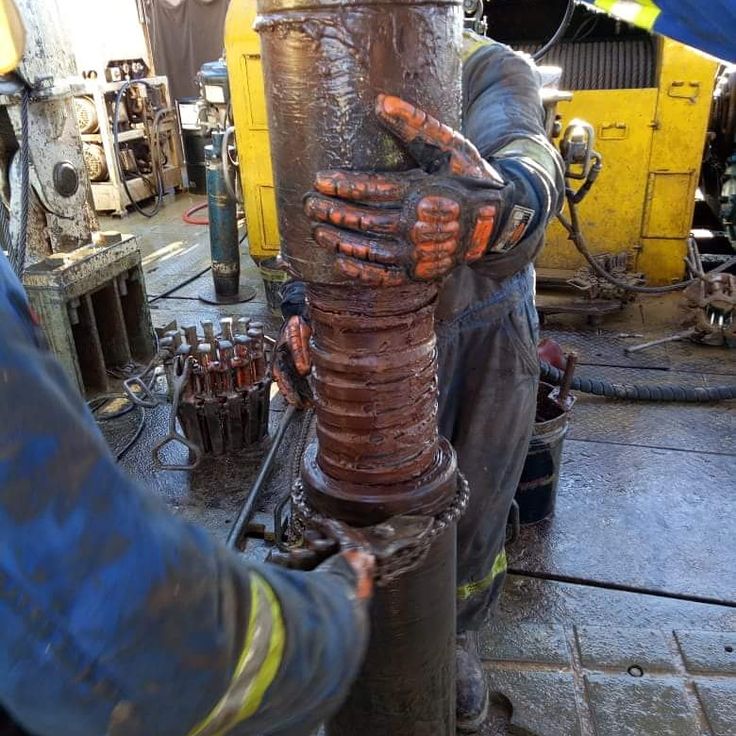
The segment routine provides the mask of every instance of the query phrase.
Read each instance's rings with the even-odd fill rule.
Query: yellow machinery
[[[583,231],[593,252],[633,252],[635,270],[643,272],[651,283],[666,283],[684,276],[684,263],[718,63],[672,40],[659,40],[656,45],[656,68],[649,87],[621,89],[588,89],[574,92],[572,102],[562,102],[558,110],[564,126],[575,117],[589,121],[596,130],[596,146],[604,158],[604,168],[595,186],[580,207]],[[232,0],[226,24],[225,39],[237,140],[249,227],[250,253],[256,260],[277,254],[279,242],[258,34],[253,29],[256,0]],[[538,264],[542,268],[574,270],[584,263],[560,226],[554,222]]]
[[[225,42],[228,71],[236,132],[236,140],[241,172],[249,236],[250,256],[256,260],[274,256],[279,252],[280,242],[272,170],[259,36],[253,29],[256,12],[256,0],[231,0],[225,26]]]
[[[572,101],[560,103],[558,110],[564,126],[573,118],[581,118],[591,123],[596,131],[596,147],[603,157],[603,170],[591,192],[579,207],[583,232],[592,251],[617,253],[627,251],[634,253],[634,270],[642,272],[652,283],[663,284],[683,277],[687,246],[718,64],[697,52],[676,42],[662,39],[657,45],[656,87],[632,89],[602,89],[574,91]],[[537,265],[544,268],[575,269],[585,262],[567,239],[566,233],[556,221],[550,228],[546,245]]]
[[[0,74],[6,74],[16,69],[23,54],[25,43],[25,31],[18,11],[12,0],[0,0]]]

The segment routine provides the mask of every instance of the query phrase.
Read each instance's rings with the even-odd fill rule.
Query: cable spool
[[[83,147],[83,154],[86,167],[91,181],[96,182],[104,181],[108,179],[109,172],[107,163],[103,148],[100,144],[84,142]]]
[[[657,88],[657,61],[656,42],[651,38],[639,39],[587,41],[583,42],[562,42],[547,52],[543,60],[544,64],[558,66],[563,69],[560,88],[574,91],[591,90]],[[532,54],[537,50],[538,44],[514,44],[515,49]]]
[[[99,121],[95,104],[92,98],[88,97],[74,97],[74,103],[78,127],[81,134],[93,134],[99,132]]]

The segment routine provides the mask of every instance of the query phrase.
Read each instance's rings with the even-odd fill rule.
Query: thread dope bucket
[[[550,517],[554,512],[559,481],[563,446],[569,425],[569,414],[548,397],[555,387],[540,381],[538,392],[536,418],[527,456],[515,498],[519,506],[519,520],[522,525],[536,523]]]

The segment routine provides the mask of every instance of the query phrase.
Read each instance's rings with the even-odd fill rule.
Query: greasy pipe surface
[[[452,127],[460,127],[461,83],[460,50],[462,22],[461,2],[341,2],[321,0],[259,0],[256,27],[260,34],[270,117],[270,130],[283,256],[302,280],[324,284],[344,281],[333,269],[334,255],[316,246],[311,236],[311,224],[300,206],[305,193],[311,189],[316,171],[343,167],[356,170],[403,170],[417,167],[415,163],[378,121],[374,113],[376,96],[382,92],[405,98]]]
[[[260,0],[256,25],[261,37],[269,107],[273,158],[283,255],[295,275],[307,282],[312,326],[318,445],[307,458],[303,477],[311,502],[323,511],[355,524],[379,521],[394,513],[433,512],[442,507],[453,487],[454,457],[437,436],[437,398],[434,317],[435,284],[421,283],[382,289],[356,286],[335,272],[334,254],[317,246],[311,236],[312,225],[302,210],[303,196],[311,189],[317,170],[340,168],[359,170],[408,170],[417,164],[378,121],[374,111],[377,95],[382,92],[401,96],[452,126],[460,125],[460,44],[463,10],[458,2],[348,2],[293,0]]]
[[[357,170],[407,170],[416,164],[378,122],[373,109],[379,92],[400,96],[451,126],[460,127],[460,46],[463,8],[459,2],[413,1],[259,0],[256,26],[261,35],[283,255],[295,276],[305,280],[311,316],[317,439],[305,452],[301,477],[311,504],[322,512],[357,526],[381,522],[396,514],[433,514],[446,507],[457,489],[455,453],[437,433],[437,393],[434,324],[435,285],[423,283],[387,288],[366,288],[344,280],[334,269],[334,254],[316,246],[301,204],[319,170],[342,168]],[[371,639],[364,665],[345,705],[327,727],[328,736],[452,736],[455,732],[454,664],[456,529],[452,524],[433,544],[423,564],[377,590],[371,605]]]
[[[371,605],[371,642],[358,680],[341,710],[327,725],[327,736],[455,736],[455,609],[456,567],[455,560],[456,528],[452,526],[438,538],[423,565],[384,588],[378,588]]]

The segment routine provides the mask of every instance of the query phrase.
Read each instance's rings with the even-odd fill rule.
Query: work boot
[[[478,731],[486,719],[488,711],[488,688],[485,674],[478,651],[478,632],[468,631],[457,636],[456,647],[456,691],[457,695],[456,708],[457,731],[464,733],[474,733]]]

